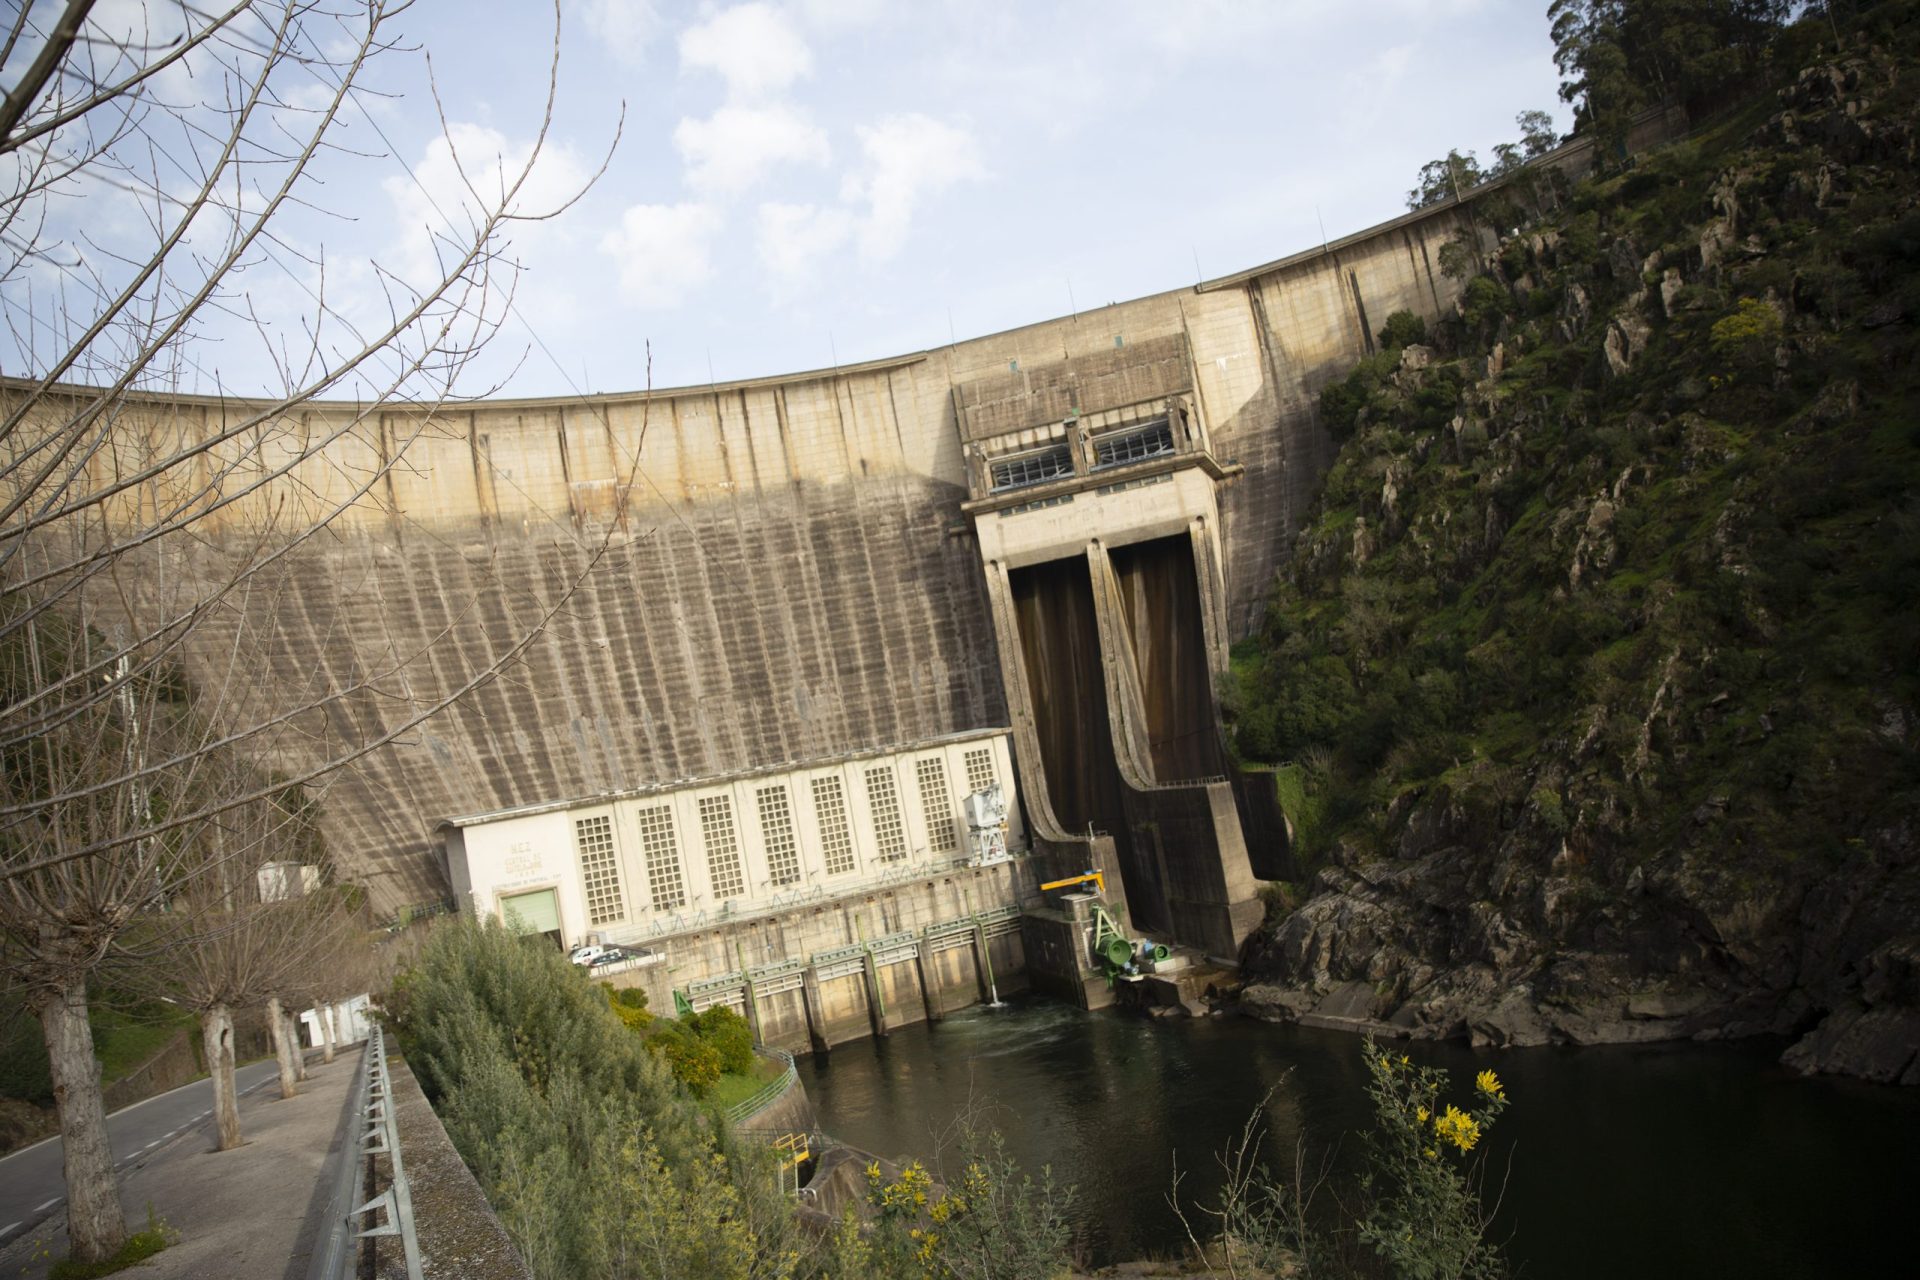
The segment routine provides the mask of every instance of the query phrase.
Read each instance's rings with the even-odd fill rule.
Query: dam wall
[[[1180,352],[1193,411],[1218,462],[1217,528],[1194,535],[1226,634],[1207,622],[1214,660],[1251,629],[1334,449],[1316,419],[1319,390],[1372,349],[1387,314],[1404,308],[1434,320],[1451,309],[1461,283],[1439,273],[1439,248],[1458,234],[1481,235],[1470,196],[1233,276],[894,359],[774,378],[616,395],[391,407],[357,421],[350,405],[311,402],[220,446],[244,474],[304,440],[334,436],[291,476],[218,506],[181,488],[201,480],[176,474],[127,487],[107,508],[114,524],[131,529],[174,502],[205,507],[191,538],[162,542],[133,593],[152,617],[217,585],[241,549],[337,508],[324,533],[286,548],[271,572],[190,633],[184,653],[196,682],[231,687],[242,668],[252,699],[284,709],[371,677],[374,693],[337,704],[276,741],[277,763],[292,773],[318,752],[361,741],[480,678],[457,704],[328,780],[321,798],[325,835],[346,876],[368,885],[376,912],[445,899],[451,890],[434,827],[450,815],[513,808],[926,740],[1016,723],[969,497],[966,388],[997,385],[1029,404],[1046,401],[1051,369],[1069,404],[1077,371],[1104,361],[1123,384],[1131,351]],[[157,395],[129,405],[94,468],[123,476],[247,412],[244,402]]]

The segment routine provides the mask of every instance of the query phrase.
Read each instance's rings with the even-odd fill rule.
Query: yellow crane
[[[1097,890],[1104,896],[1104,879],[1101,872],[1090,870],[1081,874],[1043,883],[1039,886],[1042,892],[1085,883],[1089,881],[1093,882]]]

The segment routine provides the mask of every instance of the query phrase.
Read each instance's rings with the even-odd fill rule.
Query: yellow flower
[[[1453,1105],[1448,1105],[1440,1118],[1435,1121],[1436,1134],[1444,1141],[1450,1142],[1463,1152],[1471,1150],[1480,1137],[1480,1126],[1476,1121]]]
[[[1481,1071],[1476,1078],[1476,1085],[1480,1092],[1490,1097],[1503,1097],[1503,1086],[1494,1072],[1490,1069]]]
[[[1416,1109],[1416,1116],[1417,1122],[1424,1124],[1429,1118],[1431,1114],[1427,1107],[1421,1106]]]

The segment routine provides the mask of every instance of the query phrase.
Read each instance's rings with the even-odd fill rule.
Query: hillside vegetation
[[[1791,1032],[1795,1065],[1920,1083],[1920,847],[1920,333],[1920,190],[1914,179],[1920,78],[1920,5],[1880,4],[1777,95],[1574,190],[1545,220],[1499,243],[1463,246],[1470,276],[1454,314],[1435,327],[1398,315],[1381,336],[1385,349],[1324,393],[1321,421],[1344,444],[1258,635],[1237,650],[1228,711],[1242,756],[1288,763],[1305,899],[1255,942],[1251,1002],[1278,1018],[1318,1009],[1390,1021],[1411,1033],[1517,1044]]]

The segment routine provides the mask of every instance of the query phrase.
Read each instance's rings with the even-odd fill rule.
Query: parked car
[[[618,949],[598,944],[584,944],[574,948],[569,954],[569,959],[573,964],[590,967],[599,962],[599,958],[611,950]]]
[[[586,962],[589,968],[595,968],[615,963],[629,958],[628,953],[618,946],[611,946],[600,949],[599,954],[592,957]]]

